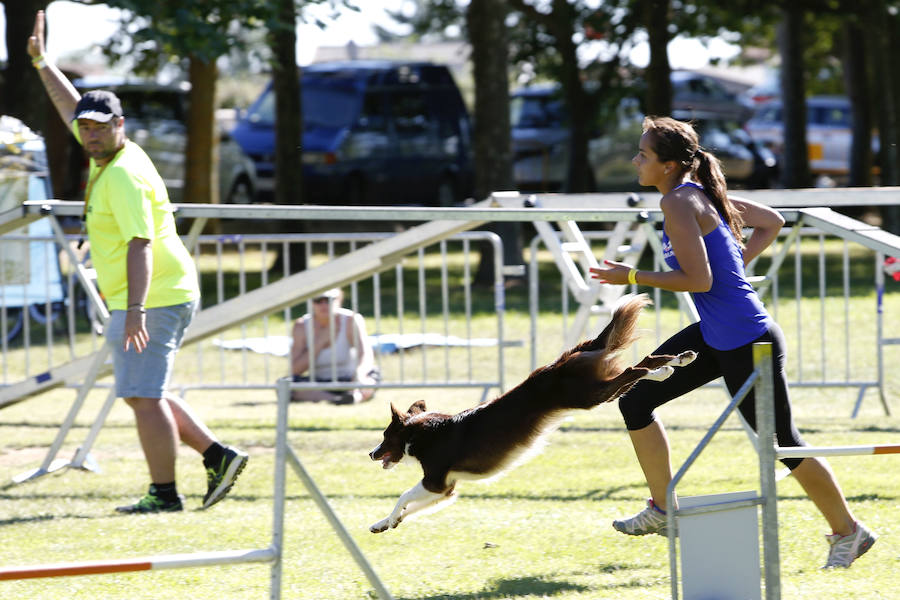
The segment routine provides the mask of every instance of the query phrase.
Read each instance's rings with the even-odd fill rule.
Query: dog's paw
[[[681,353],[677,355],[673,360],[669,362],[669,365],[680,367],[685,366],[691,363],[696,358],[697,354],[695,351],[688,350]]]
[[[648,379],[654,381],[662,381],[666,379],[674,373],[674,367],[667,365],[649,371],[643,378]]]
[[[397,527],[402,521],[402,517],[400,516],[396,516],[398,517],[389,517],[388,522],[388,526],[393,529]]]
[[[374,533],[378,533],[386,531],[389,527],[389,519],[385,518],[373,524],[369,528],[370,532]]]

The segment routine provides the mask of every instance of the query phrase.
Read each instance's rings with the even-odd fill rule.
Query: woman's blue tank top
[[[730,350],[752,342],[765,332],[770,325],[771,319],[759,297],[746,278],[744,269],[742,251],[727,225],[720,215],[718,227],[703,237],[712,273],[713,282],[710,291],[691,293],[700,317],[700,329],[705,341],[712,347],[719,350]],[[662,240],[665,263],[674,270],[680,268],[669,239],[664,230]],[[691,186],[703,191],[703,187],[693,183],[686,183],[677,187]]]

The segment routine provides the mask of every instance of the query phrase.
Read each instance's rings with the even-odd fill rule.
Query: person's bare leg
[[[147,462],[152,483],[167,483],[175,481],[175,462],[177,450],[177,427],[168,403],[162,399],[150,398],[127,398],[126,401],[133,409],[140,442]]]
[[[182,442],[201,454],[213,443],[217,440],[209,429],[196,414],[190,406],[181,398],[167,393],[166,398],[169,407],[174,418],[179,436]]]
[[[804,458],[799,466],[793,470],[792,474],[822,514],[834,532],[843,535],[848,535],[854,531],[855,520],[851,512],[841,489],[828,463],[823,458]]]
[[[666,497],[667,487],[672,478],[669,454],[669,445],[665,430],[661,422],[655,421],[645,428],[637,430],[628,430],[637,457],[645,476],[652,497],[655,505],[662,510],[666,510]]]

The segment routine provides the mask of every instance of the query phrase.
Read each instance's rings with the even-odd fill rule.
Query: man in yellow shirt
[[[246,453],[220,443],[184,401],[166,392],[176,353],[199,302],[200,294],[196,270],[191,256],[179,238],[165,185],[146,153],[125,136],[125,120],[119,99],[110,91],[90,91],[82,97],[61,72],[44,57],[44,12],[39,10],[27,49],[53,104],[90,157],[89,179],[85,194],[85,221],[98,283],[111,312],[105,335],[113,357],[116,391],[134,411],[139,438],[152,478],[148,493],[134,504],[116,508],[123,513],[141,513],[183,510],[182,499],[176,490],[175,465],[178,438],[202,454],[208,482],[203,509],[224,498],[249,459]]]

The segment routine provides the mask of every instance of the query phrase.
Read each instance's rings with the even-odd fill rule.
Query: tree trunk
[[[302,183],[302,158],[301,154],[302,132],[302,112],[299,74],[296,57],[296,36],[295,32],[296,12],[293,0],[278,0],[278,24],[271,34],[271,43],[273,54],[273,82],[276,110],[275,171],[275,204],[303,204]]]
[[[72,172],[72,154],[75,144],[70,131],[60,119],[43,87],[27,53],[27,41],[32,32],[37,11],[46,9],[49,0],[15,0],[3,3],[6,19],[6,33],[7,61],[6,68],[0,72],[0,114],[10,115],[21,120],[30,128],[42,134],[45,140],[54,198],[77,199],[80,190],[69,185],[81,176]],[[52,39],[53,24],[46,21],[46,40]]]
[[[875,75],[875,95],[879,99],[877,108],[880,149],[881,184],[887,186],[900,185],[900,153],[897,145],[900,141],[900,109],[897,105],[900,94],[900,76],[897,72],[897,67],[894,52],[898,51],[898,17],[890,13],[884,0],[874,0],[871,6],[867,22],[868,38],[872,42],[873,71]],[[883,209],[883,228],[893,233],[900,233],[900,207],[890,206]]]
[[[493,191],[514,190],[512,161],[508,61],[508,50],[505,21],[508,10],[505,0],[476,0],[469,3],[466,14],[466,21],[469,39],[471,45],[475,94],[473,119],[474,123],[473,137],[475,173],[475,200],[485,200]],[[499,222],[486,226],[487,230],[497,233],[503,241],[504,265],[523,265],[521,224],[514,222]],[[485,243],[480,246],[480,261],[475,280],[486,284],[493,280],[493,267],[494,253],[492,244]]]
[[[215,97],[218,72],[215,60],[206,61],[192,54],[189,59],[189,77],[191,85],[187,123],[188,131],[186,147],[183,202],[219,204],[218,177],[218,139],[215,121]]]
[[[650,58],[646,73],[647,86],[646,111],[648,115],[659,116],[670,115],[672,110],[671,68],[669,63],[667,50],[670,37],[668,32],[670,0],[644,0],[640,3],[641,21],[647,30],[650,50]]]
[[[278,23],[270,30],[269,39],[273,57],[273,89],[275,96],[275,186],[274,203],[279,204],[304,204],[301,148],[303,127],[300,79],[296,55],[296,9],[293,0],[277,0]],[[290,273],[300,272],[306,268],[306,256],[302,244],[289,244]],[[278,232],[304,233],[309,228],[305,221],[289,221],[275,224],[269,229]],[[274,274],[283,272],[284,256],[281,251],[271,270]]]
[[[475,173],[475,200],[484,200],[493,191],[514,189],[512,164],[511,131],[509,108],[510,102],[506,28],[504,22],[508,9],[504,0],[477,0],[469,3],[466,15],[469,39],[471,44],[475,98],[473,120],[475,126],[473,135],[474,161],[477,166]]]
[[[548,16],[551,20],[549,24],[560,57],[561,69],[560,81],[565,99],[569,120],[568,126],[569,132],[568,171],[563,191],[569,193],[578,193],[594,191],[593,178],[588,159],[588,144],[595,119],[594,104],[588,96],[583,83],[577,55],[578,48],[573,39],[573,25],[576,21],[573,6],[566,0],[552,0],[553,10]]]
[[[7,65],[0,75],[0,113],[17,117],[34,130],[44,130],[52,106],[27,53],[27,41],[33,30],[37,10],[44,10],[49,3],[49,0],[15,0],[2,3],[6,20],[6,33]],[[49,21],[46,25],[46,36],[49,41],[52,31]]]
[[[785,188],[803,188],[811,185],[806,133],[806,110],[802,32],[803,28],[803,9],[795,3],[786,1],[781,10],[782,18],[778,28],[778,45],[782,62],[780,78],[782,97],[784,132],[783,131],[784,147],[782,159],[782,182]]]
[[[852,118],[852,139],[850,159],[849,186],[870,186],[872,182],[872,119],[868,79],[864,29],[856,19],[848,19],[843,25],[843,71],[846,90],[851,104]]]

